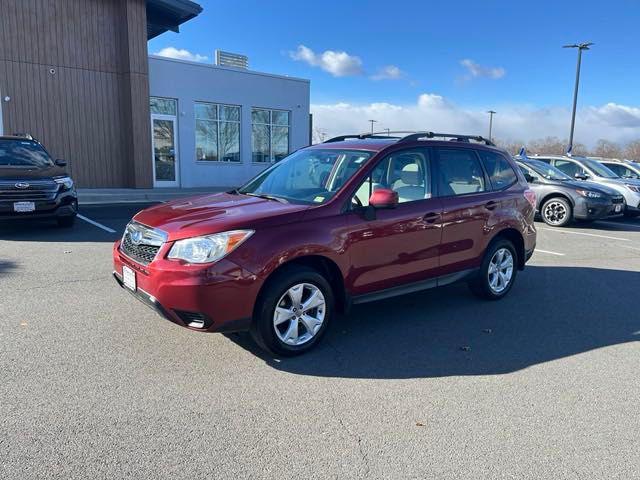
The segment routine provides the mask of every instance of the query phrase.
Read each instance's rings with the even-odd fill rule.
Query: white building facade
[[[262,73],[242,69],[149,56],[149,75],[154,187],[231,187],[240,185],[289,153],[310,144],[310,84],[308,80]]]

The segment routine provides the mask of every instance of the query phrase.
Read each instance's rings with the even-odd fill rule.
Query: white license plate
[[[31,212],[35,211],[35,203],[33,202],[14,202],[13,206],[15,212],[25,213],[26,212]]]
[[[126,287],[133,291],[136,291],[136,275],[134,271],[130,268],[126,266],[123,266],[123,282]]]
[[[622,210],[622,205],[618,204],[620,205],[615,205],[615,213],[620,213]]]

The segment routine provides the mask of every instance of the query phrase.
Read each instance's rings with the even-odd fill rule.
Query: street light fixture
[[[490,114],[489,129],[489,134],[488,138],[491,142],[492,140],[492,123],[493,115],[497,113],[496,111],[490,110],[486,112]]]
[[[375,133],[374,132],[374,123],[376,123],[379,121],[371,119],[367,121],[371,122],[371,134]]]
[[[589,50],[594,43],[590,42],[585,42],[585,43],[566,45],[563,46],[563,48],[574,48],[578,49],[578,56],[577,63],[575,84],[573,100],[573,105],[571,122],[569,142],[567,153],[571,154],[573,143],[575,120],[580,74],[581,62],[582,50]]]

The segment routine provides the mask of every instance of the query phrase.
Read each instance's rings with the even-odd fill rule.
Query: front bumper
[[[77,195],[75,190],[58,193],[56,197],[50,200],[31,200],[27,197],[18,201],[33,201],[36,209],[32,212],[14,212],[14,206],[15,200],[8,201],[0,200],[0,220],[38,219],[55,218],[69,217],[77,214],[78,208]]]
[[[581,220],[596,220],[623,213],[625,208],[624,202],[620,204],[620,210],[616,212],[616,205],[610,199],[592,199],[580,198],[576,203],[574,209],[574,218]]]
[[[148,306],[165,318],[183,327],[196,331],[219,332],[244,331],[249,329],[253,312],[253,308],[261,285],[256,276],[229,260],[224,259],[211,265],[191,265],[165,259],[171,244],[165,244],[159,251],[154,261],[147,265],[142,265],[130,259],[120,251],[118,241],[113,246],[114,276],[118,284]],[[122,268],[124,264],[135,272],[137,288],[135,292],[124,286]]]

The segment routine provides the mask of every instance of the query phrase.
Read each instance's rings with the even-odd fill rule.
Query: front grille
[[[624,202],[624,198],[621,196],[619,197],[613,197],[612,199],[612,203],[615,204],[620,204]]]
[[[144,265],[147,265],[153,261],[160,247],[156,246],[140,244],[136,245],[131,240],[129,231],[124,236],[120,247],[123,253],[132,259]]]
[[[54,180],[16,180],[6,181],[0,181],[0,201],[20,201],[49,200],[55,199],[59,186]],[[27,188],[18,188],[16,184],[21,184],[28,185]]]

